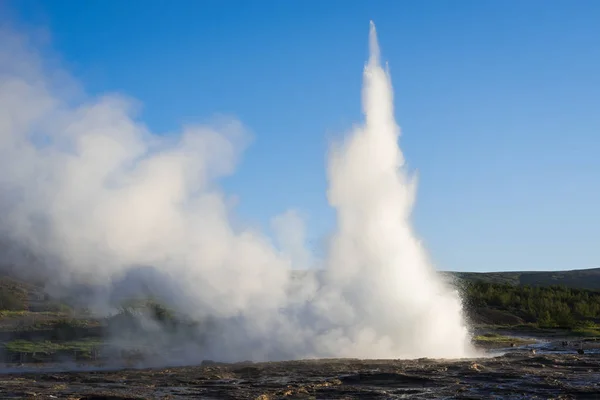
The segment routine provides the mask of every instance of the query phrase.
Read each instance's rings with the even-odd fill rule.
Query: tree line
[[[591,290],[570,288],[563,286],[526,286],[495,283],[480,281],[462,281],[461,286],[463,298],[467,311],[471,312],[475,310],[498,310],[517,317],[524,322],[536,324],[541,327],[562,327],[569,328],[581,326],[600,324],[600,292]],[[0,310],[28,310],[27,291],[16,284],[0,284]],[[155,308],[153,310],[158,320],[169,320],[170,314],[162,307]],[[50,311],[51,302],[48,306]]]
[[[487,308],[509,312],[529,323],[534,323],[542,327],[561,327],[568,328],[600,323],[600,292],[588,290],[571,288],[557,285],[544,287],[517,286],[484,282],[466,282],[463,287],[463,296],[467,309]]]

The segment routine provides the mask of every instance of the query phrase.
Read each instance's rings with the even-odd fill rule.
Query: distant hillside
[[[460,272],[448,272],[444,273],[464,280],[473,281],[479,281],[500,284],[519,285],[544,286],[559,285],[574,288],[593,290],[600,290],[600,268],[587,269],[564,271],[544,271],[522,272],[498,272],[482,273]]]
[[[564,271],[548,271],[494,272],[483,273],[467,272],[442,272],[443,275],[453,280],[458,279],[474,282],[478,281],[498,284],[540,286],[545,286],[559,285],[572,288],[592,290],[596,290],[600,291],[600,268],[587,269]],[[295,279],[300,281],[310,276],[320,277],[322,271],[314,270],[297,270],[292,272],[292,275]]]
[[[524,285],[545,287],[555,285],[573,288],[600,291],[600,268],[565,271],[505,272],[474,273],[470,272],[441,272],[447,277],[456,282],[456,279],[473,282],[484,282],[496,284],[506,284],[515,286]],[[64,309],[64,305],[50,298],[44,291],[43,286],[30,281],[13,277],[11,273],[0,269],[0,309],[8,310],[52,311]],[[313,276],[320,279],[322,271],[313,270],[305,271],[292,271],[293,279],[301,286],[304,279]]]

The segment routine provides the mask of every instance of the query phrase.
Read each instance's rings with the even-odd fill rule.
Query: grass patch
[[[15,340],[4,344],[5,349],[9,351],[23,353],[37,353],[52,354],[60,351],[71,352],[78,352],[89,353],[95,348],[101,345],[103,341],[93,338],[74,341],[63,342],[39,341]]]
[[[479,335],[475,337],[474,338],[475,341],[486,342],[505,342],[507,343],[514,342],[515,338],[494,333],[487,333],[485,334]]]
[[[35,312],[24,310],[16,311],[4,310],[0,310],[0,319],[6,318],[27,317],[34,317],[38,316],[60,318],[64,318],[68,316],[68,313],[62,312],[50,312],[52,311]]]
[[[508,336],[501,335],[496,333],[486,333],[474,337],[472,341],[476,344],[485,345],[503,345],[508,346],[512,343],[517,346],[536,342],[534,340],[530,340]]]
[[[529,324],[512,325],[500,324],[479,324],[475,325],[476,328],[484,330],[507,330],[519,332],[545,333],[552,332],[556,332],[565,333],[583,331],[595,331],[600,332],[600,324],[586,323],[588,324],[582,324],[576,327],[571,328],[553,327],[541,327],[536,324],[531,323]]]
[[[59,336],[54,339],[69,340],[77,339],[72,335],[78,336],[82,335],[77,331],[93,328],[97,328],[101,326],[102,321],[96,319],[76,317],[69,313],[57,312],[10,311],[2,310],[0,313],[0,332],[16,332],[39,331],[53,331]]]
[[[576,328],[571,331],[573,335],[587,337],[600,337],[600,329],[599,325],[594,327],[584,327]]]

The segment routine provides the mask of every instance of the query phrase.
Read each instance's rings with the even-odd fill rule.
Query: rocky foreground
[[[600,353],[589,344],[583,355],[577,352],[581,344],[565,348],[560,342],[542,346],[513,349],[501,356],[471,360],[354,360],[350,359],[318,360],[260,363],[217,364],[205,361],[202,366],[155,369],[136,369],[65,372],[33,371],[30,366],[20,366],[6,371],[0,378],[0,398],[63,398],[92,400],[109,399],[170,399],[183,398],[228,399],[392,399],[398,398],[425,399],[559,399],[600,398]]]

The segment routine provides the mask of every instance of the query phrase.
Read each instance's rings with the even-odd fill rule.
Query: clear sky
[[[565,269],[600,267],[600,0],[353,1],[349,0],[306,1],[112,0],[63,1],[2,0],[1,17],[22,29],[47,29],[60,60],[91,94],[119,91],[143,102],[142,120],[154,131],[167,134],[187,122],[203,120],[217,113],[233,114],[254,132],[255,139],[234,176],[222,182],[227,191],[239,195],[239,214],[249,222],[268,226],[269,219],[291,207],[306,214],[310,237],[316,247],[334,226],[334,216],[327,204],[325,166],[329,137],[338,136],[362,118],[360,104],[362,70],[366,60],[369,20],[376,22],[383,58],[389,61],[396,98],[397,119],[403,131],[401,145],[411,169],[419,172],[419,187],[414,222],[438,269],[467,271]]]

